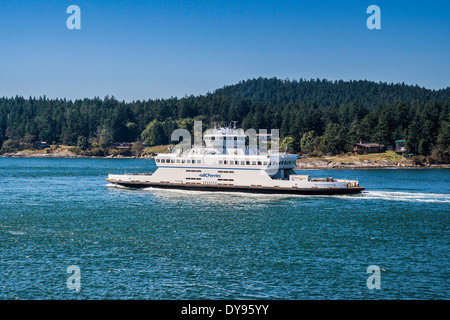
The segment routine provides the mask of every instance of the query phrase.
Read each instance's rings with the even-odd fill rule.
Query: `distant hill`
[[[416,86],[412,86],[403,84],[396,84],[378,83],[365,80],[351,81],[333,81],[317,79],[306,80],[302,79],[298,80],[282,80],[275,78],[258,78],[239,82],[238,84],[227,86],[214,92],[215,95],[229,97],[235,100],[246,99],[273,104],[302,103],[314,103],[318,105],[325,106],[335,104],[345,104],[354,103],[363,104],[369,107],[374,107],[380,104],[389,104],[403,102],[450,101],[450,87],[440,90],[432,90]]]
[[[35,139],[55,144],[78,145],[84,148],[96,147],[106,151],[116,142],[144,141],[151,145],[162,145],[170,143],[170,135],[175,128],[184,128],[191,130],[195,119],[203,120],[205,126],[215,121],[226,123],[236,121],[245,129],[280,129],[281,139],[290,138],[284,142],[291,152],[310,152],[314,151],[338,153],[351,151],[354,141],[369,141],[393,146],[396,139],[406,139],[408,152],[425,156],[434,155],[436,159],[446,159],[450,154],[450,135],[449,122],[450,88],[439,90],[431,90],[412,85],[379,83],[368,81],[288,80],[259,78],[239,82],[200,96],[127,102],[119,101],[113,97],[74,100],[18,97],[0,99],[0,143],[3,147],[2,152],[17,148]]]

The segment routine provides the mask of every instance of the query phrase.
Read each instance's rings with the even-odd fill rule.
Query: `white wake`
[[[346,198],[353,199],[373,199],[377,200],[400,201],[414,202],[445,203],[450,203],[450,194],[436,193],[405,192],[397,191],[365,191],[360,194],[351,196],[346,196]]]
[[[345,199],[364,200],[379,200],[398,201],[417,202],[440,203],[450,203],[450,194],[440,193],[427,193],[413,192],[391,191],[365,191],[359,194],[345,195],[335,195],[331,196],[323,195],[302,195],[280,194],[265,194],[241,192],[213,191],[204,191],[176,189],[168,189],[153,187],[147,187],[140,190],[156,192],[163,194],[176,194],[189,196],[206,195],[210,196],[220,194],[224,195],[228,194],[236,197],[240,197],[271,200],[289,197],[290,198],[309,198],[318,197],[322,198],[333,197]],[[129,189],[125,187],[113,184],[107,184],[106,187]]]

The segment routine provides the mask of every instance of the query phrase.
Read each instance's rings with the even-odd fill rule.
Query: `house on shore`
[[[33,147],[39,149],[49,148],[51,146],[44,141],[36,141],[33,143]]]
[[[395,152],[399,154],[403,154],[406,151],[405,140],[401,139],[402,140],[395,140],[396,147],[395,148]]]
[[[132,145],[132,143],[130,142],[116,142],[118,143],[114,143],[114,148],[117,149],[122,150],[126,150],[131,149]]]
[[[380,144],[376,143],[366,143],[358,142],[360,143],[355,143],[353,146],[353,152],[356,154],[375,153],[379,153],[387,151],[385,145]]]

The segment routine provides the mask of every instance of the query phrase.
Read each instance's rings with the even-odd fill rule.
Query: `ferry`
[[[331,195],[342,194],[350,194],[362,192],[365,188],[360,186],[358,181],[352,180],[334,179],[330,177],[316,178],[306,175],[298,174],[294,170],[298,156],[296,155],[269,150],[265,151],[256,146],[246,146],[246,135],[242,129],[227,127],[215,127],[206,131],[200,145],[194,145],[185,150],[179,149],[169,153],[160,153],[155,156],[156,170],[152,173],[109,174],[106,180],[113,184],[131,188],[147,188],[196,190],[203,191],[250,192],[273,194]]]

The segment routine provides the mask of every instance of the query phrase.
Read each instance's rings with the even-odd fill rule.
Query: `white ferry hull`
[[[360,193],[366,188],[362,187],[347,187],[343,188],[329,187],[322,188],[316,187],[307,188],[295,187],[283,187],[253,186],[248,186],[204,184],[167,183],[133,180],[135,181],[122,181],[108,178],[106,181],[118,185],[125,187],[139,189],[152,187],[162,189],[179,189],[186,190],[205,191],[228,192],[245,192],[271,194],[286,194],[309,195],[328,195],[349,194]]]

